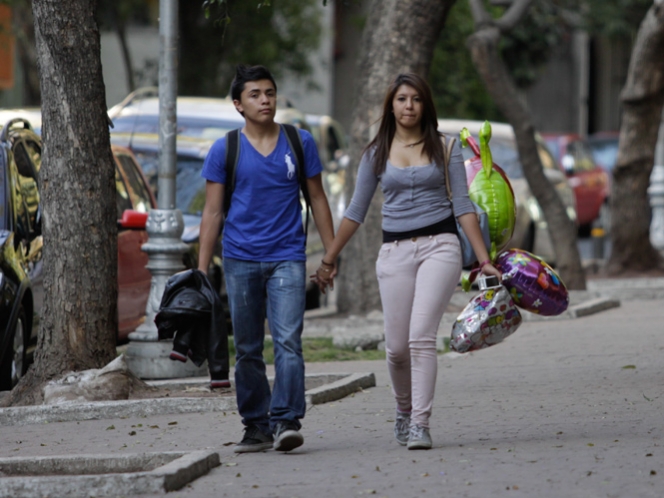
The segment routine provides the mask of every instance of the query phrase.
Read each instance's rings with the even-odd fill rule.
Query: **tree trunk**
[[[41,100],[39,73],[37,67],[37,56],[35,42],[34,24],[31,7],[31,0],[23,2],[18,2],[12,5],[13,15],[13,24],[17,42],[17,53],[21,64],[21,68],[23,75],[23,105],[28,106],[40,106]]]
[[[655,2],[646,15],[639,29],[631,57],[627,79],[621,98],[623,107],[617,162],[613,172],[613,181],[611,199],[613,248],[607,267],[608,274],[616,275],[632,272],[641,272],[663,266],[662,258],[652,245],[649,238],[650,218],[650,209],[647,191],[654,162],[654,156],[664,103],[664,6],[663,2]]]
[[[44,252],[43,256],[45,297],[34,364],[12,393],[12,404],[40,403],[42,383],[66,372],[102,367],[114,359],[117,329],[117,240],[114,163],[111,152],[100,58],[100,35],[94,16],[95,3],[88,0],[34,0],[33,7],[43,106],[43,152],[40,179]]]
[[[513,16],[515,9],[521,9],[521,13],[525,13],[524,6],[529,0],[515,2],[502,19],[495,22],[489,18],[479,1],[472,2],[477,31],[467,39],[474,64],[482,78],[489,93],[500,110],[514,129],[517,141],[519,155],[527,181],[545,216],[557,261],[557,269],[568,289],[586,289],[585,273],[582,266],[577,244],[576,227],[566,214],[565,206],[544,174],[537,149],[534,126],[529,113],[519,97],[516,86],[510,77],[498,49],[501,32],[512,28],[519,20]],[[511,14],[512,18],[505,17]]]
[[[386,89],[393,78],[401,72],[414,72],[423,76],[427,74],[432,57],[434,47],[448,11],[456,0],[372,0],[369,14],[362,38],[362,52],[358,60],[359,67],[351,132],[350,155],[352,159],[347,173],[345,186],[347,198],[351,198],[355,185],[355,179],[362,151],[376,132]],[[380,299],[375,271],[375,262],[382,239],[381,216],[382,194],[377,190],[364,224],[348,244],[341,256],[340,273],[338,279],[338,309],[343,312],[357,313],[380,308]]]

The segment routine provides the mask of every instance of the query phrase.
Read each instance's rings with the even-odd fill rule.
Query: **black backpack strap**
[[[308,228],[309,218],[311,207],[311,202],[307,182],[305,163],[305,158],[302,140],[301,136],[298,130],[295,126],[288,124],[279,124],[284,131],[290,149],[295,155],[298,180],[306,206],[306,217],[304,230],[305,232],[305,246]]]
[[[224,201],[223,205],[224,215],[227,216],[230,206],[231,199],[235,186],[235,172],[239,156],[240,144],[240,128],[227,132],[226,137],[226,150],[225,159],[226,181],[224,191]]]

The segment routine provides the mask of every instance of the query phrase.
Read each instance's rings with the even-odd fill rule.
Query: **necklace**
[[[408,148],[412,148],[417,145],[421,144],[424,140],[424,138],[422,138],[416,142],[410,143],[403,142],[395,133],[394,138],[405,147]]]

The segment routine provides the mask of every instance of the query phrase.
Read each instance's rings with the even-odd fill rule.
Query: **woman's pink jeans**
[[[442,316],[459,281],[461,273],[461,252],[457,236],[453,234],[440,234],[382,244],[376,264],[376,269],[383,309],[388,369],[390,374],[398,411],[411,413],[411,423],[428,428],[432,408],[437,372],[436,336]]]

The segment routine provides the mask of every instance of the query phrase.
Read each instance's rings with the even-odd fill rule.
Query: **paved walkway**
[[[621,307],[573,320],[527,322],[503,344],[472,354],[440,356],[436,396],[432,421],[433,450],[412,452],[396,444],[392,435],[394,405],[384,362],[349,362],[308,364],[307,372],[375,372],[378,386],[338,401],[312,407],[303,422],[304,446],[286,455],[274,452],[234,455],[231,445],[241,438],[242,427],[237,413],[205,413],[6,427],[0,428],[0,457],[6,457],[212,449],[218,451],[224,464],[169,497],[345,497],[371,495],[399,498],[427,496],[474,497],[660,497],[664,495],[664,298],[623,302]]]

